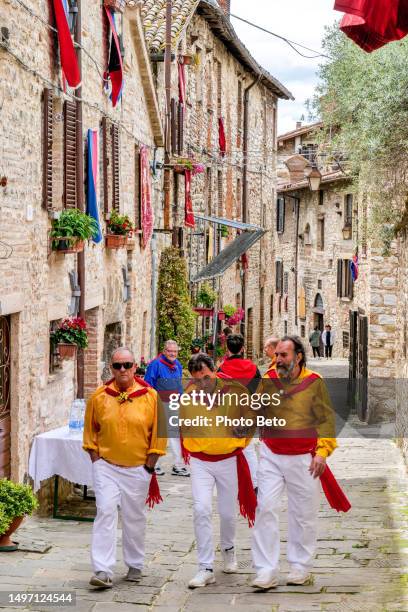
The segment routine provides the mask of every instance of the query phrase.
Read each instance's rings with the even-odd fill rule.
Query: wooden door
[[[358,342],[358,395],[358,399],[357,410],[359,418],[363,421],[366,421],[367,417],[368,401],[368,318],[365,316],[359,316],[358,323],[358,333],[359,337]]]
[[[0,478],[5,477],[10,479],[11,465],[11,429],[10,406],[10,322],[9,318],[0,316]]]

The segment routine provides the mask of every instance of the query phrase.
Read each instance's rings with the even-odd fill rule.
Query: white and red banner
[[[185,170],[185,226],[193,228],[195,227],[195,221],[193,211],[192,201],[191,194],[191,184],[192,170]]]
[[[140,187],[141,207],[142,246],[145,249],[152,236],[154,223],[154,213],[152,205],[152,193],[150,167],[148,149],[146,146],[142,146],[140,150],[140,179],[141,183]]]

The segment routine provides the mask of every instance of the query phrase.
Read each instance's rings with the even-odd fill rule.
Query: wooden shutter
[[[350,268],[350,260],[346,260],[345,259],[344,264],[346,267],[346,296],[351,299],[353,298],[353,285],[354,285]]]
[[[337,263],[337,297],[341,297],[343,296],[342,291],[342,287],[343,267],[343,260],[338,258]]]
[[[276,279],[276,292],[280,294],[281,296],[283,293],[283,262],[281,261],[276,261],[275,267]]]
[[[182,104],[179,104],[178,107],[177,111],[178,117],[178,154],[182,154],[184,147],[184,108]]]
[[[285,222],[285,199],[282,197],[278,197],[277,202],[277,209],[276,207],[277,215],[277,231],[278,233],[282,233],[284,232]]]
[[[77,171],[76,156],[77,142],[76,131],[77,109],[76,102],[66,101],[64,105],[64,204],[65,208],[76,208],[77,204],[76,181]]]
[[[119,133],[119,129],[117,125],[112,125],[111,129],[112,147],[112,208],[119,212],[120,210],[120,152]]]
[[[177,154],[177,106],[176,101],[173,97],[171,100],[171,149],[173,154]]]
[[[43,96],[43,199],[42,203],[44,208],[51,209],[53,202],[53,118],[53,90],[45,88]]]
[[[103,187],[103,201],[104,213],[107,214],[109,213],[109,191],[108,168],[109,163],[108,144],[108,130],[107,121],[106,117],[103,117],[102,122],[102,165]]]
[[[135,146],[135,192],[134,196],[135,200],[135,230],[141,229],[141,192],[140,194],[141,183],[140,179],[141,175],[141,169],[140,165],[141,163],[140,154],[140,150],[138,145]]]

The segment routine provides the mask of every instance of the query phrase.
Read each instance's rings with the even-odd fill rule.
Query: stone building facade
[[[173,29],[172,50],[174,54],[171,71],[171,94],[173,109],[179,106],[179,74],[178,63],[185,56],[194,57],[194,63],[184,67],[186,96],[182,129],[178,112],[173,111],[171,160],[187,157],[203,164],[204,172],[192,178],[192,202],[194,214],[252,224],[264,228],[267,232],[248,252],[246,257],[237,259],[222,275],[209,281],[218,293],[218,309],[228,304],[245,309],[245,324],[240,328],[246,335],[248,355],[256,359],[262,355],[264,337],[271,331],[269,297],[272,293],[273,271],[270,264],[272,257],[272,215],[276,192],[276,130],[278,98],[291,98],[290,92],[256,63],[235,34],[229,19],[229,3],[212,1],[180,2],[173,2]],[[195,228],[185,230],[180,243],[189,262],[190,281],[237,237],[238,228],[229,226],[225,236],[221,236],[221,224],[197,219]],[[146,36],[155,63],[160,107],[165,114],[164,65],[164,4],[145,0],[143,11]],[[174,173],[172,177],[172,225],[184,226],[185,181],[183,176]],[[222,119],[226,140],[226,153],[222,154],[219,141],[219,123]],[[199,286],[192,281],[191,288],[194,297]],[[197,321],[197,334],[201,335],[201,322]]]
[[[397,243],[392,242],[390,254],[384,255],[381,247],[369,232],[370,203],[362,182],[356,187],[343,170],[347,162],[326,158],[324,145],[318,144],[322,123],[306,126],[298,125],[293,131],[278,137],[278,198],[275,211],[275,276],[274,331],[278,334],[295,333],[304,338],[310,356],[312,351],[308,341],[309,335],[316,325],[321,329],[329,323],[335,333],[333,356],[349,358],[351,380],[355,386],[353,393],[355,406],[364,420],[377,421],[387,419],[395,413],[395,389],[397,336],[403,325],[397,326]],[[321,171],[320,189],[313,192],[306,177],[314,165]],[[350,267],[350,259],[358,254],[358,279],[353,283]]]
[[[76,361],[61,361],[50,353],[50,332],[61,319],[76,312],[78,267],[76,254],[63,255],[50,251],[49,234],[52,219],[65,206],[64,185],[67,108],[73,110],[76,124],[78,104],[72,90],[63,91],[55,33],[46,25],[54,22],[47,0],[19,4],[10,0],[0,0],[3,43],[7,35],[7,44],[0,49],[0,79],[4,85],[0,95],[1,149],[0,226],[0,383],[3,395],[0,399],[0,415],[3,432],[1,440],[2,473],[19,480],[26,478],[30,445],[35,434],[66,424],[71,403],[76,393]],[[117,21],[124,48],[124,88],[120,103],[114,109],[103,88],[102,76],[107,64],[107,42],[106,19],[100,0],[82,1],[82,121],[79,148],[84,149],[87,129],[97,129],[100,134],[100,166],[99,199],[102,230],[106,232],[104,199],[109,213],[113,206],[113,180],[119,211],[140,223],[138,154],[142,145],[148,146],[150,161],[163,142],[163,134],[151,69],[138,7],[130,8]],[[137,359],[151,354],[152,288],[152,262],[165,239],[160,237],[143,248],[138,233],[129,249],[109,250],[104,243],[85,245],[85,307],[90,343],[85,355],[85,392],[86,396],[100,383],[111,348],[124,343],[134,350]],[[52,155],[47,157],[52,176],[47,209],[43,205],[45,95],[52,129]],[[152,177],[152,194],[156,228],[162,224],[161,178]],[[108,166],[103,161],[103,121],[106,128]],[[110,141],[116,139],[116,154]]]

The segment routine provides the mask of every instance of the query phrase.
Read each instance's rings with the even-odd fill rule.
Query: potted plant
[[[234,315],[238,309],[233,306],[229,304],[227,304],[223,306],[223,309],[222,309],[225,314],[226,318],[228,319]]]
[[[85,321],[80,317],[64,319],[56,330],[51,335],[52,342],[57,345],[58,351],[61,359],[67,359],[74,358],[78,347],[84,349],[88,347],[88,338]]]
[[[38,505],[37,499],[28,485],[13,482],[6,479],[0,479],[0,551],[9,552],[18,549],[17,544],[13,543],[10,536],[14,533],[23,521],[25,516],[30,515]]]
[[[178,158],[174,166],[173,167],[174,172],[178,173],[179,174],[184,174],[185,170],[189,170],[193,171],[193,161],[188,158]]]
[[[192,172],[193,176],[204,173],[205,172],[205,168],[204,164],[196,162],[193,162],[193,167]]]
[[[51,238],[51,248],[56,251],[66,253],[76,253],[84,250],[84,241],[93,237],[98,231],[98,226],[96,220],[92,217],[77,209],[67,209],[62,211],[58,217],[52,221]]]
[[[238,308],[232,316],[226,319],[226,323],[231,326],[237,325],[239,323],[244,319],[244,315],[245,315],[244,311],[242,308]]]
[[[221,225],[219,228],[220,234],[222,238],[227,238],[229,235],[229,230],[227,226],[225,225]]]
[[[132,234],[134,227],[130,219],[127,215],[119,215],[117,211],[113,210],[107,223],[106,247],[112,249],[117,249],[126,246],[128,238]]]
[[[195,312],[204,317],[208,317],[212,316],[214,303],[216,302],[217,297],[217,293],[212,289],[208,283],[203,283],[198,293],[197,298],[197,304],[198,306],[194,308]]]

